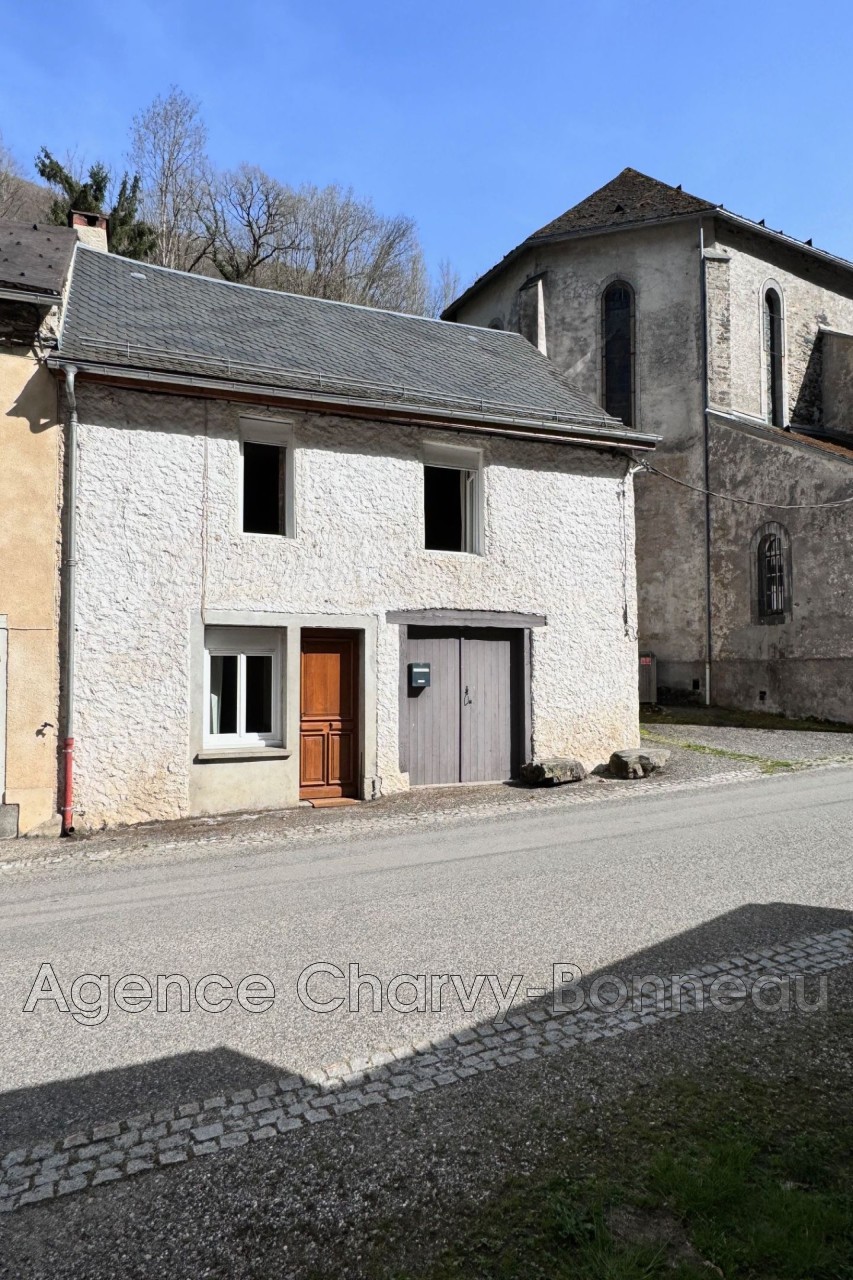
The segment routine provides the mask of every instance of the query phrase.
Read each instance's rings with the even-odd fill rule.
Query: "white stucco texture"
[[[546,615],[547,626],[533,630],[532,668],[533,755],[576,755],[590,767],[638,740],[636,614],[632,491],[625,458],[599,450],[421,430],[414,427],[243,408],[227,403],[80,384],[75,788],[81,819],[90,826],[182,816],[192,812],[190,777],[199,710],[192,691],[200,656],[192,652],[191,620],[220,610],[250,612],[258,626],[271,614],[375,617],[376,697],[363,714],[376,720],[376,768],[383,792],[408,785],[398,767],[399,628],[385,623],[385,612],[409,609],[487,610]],[[431,439],[483,450],[483,555],[430,552],[423,549],[423,444]],[[289,423],[293,441],[295,537],[248,535],[239,531],[240,413]],[[291,780],[298,775],[298,740],[284,766]],[[224,781],[219,809],[239,808]],[[261,801],[270,808],[285,802],[272,785]]]

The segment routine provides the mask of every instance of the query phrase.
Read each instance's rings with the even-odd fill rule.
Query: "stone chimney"
[[[75,229],[78,238],[81,243],[87,246],[104,252],[108,252],[108,220],[106,215],[71,210],[68,217],[69,226]]]

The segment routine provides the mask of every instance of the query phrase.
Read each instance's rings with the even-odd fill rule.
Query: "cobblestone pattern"
[[[681,999],[675,1009],[669,987],[654,1007],[637,1010],[630,1006],[610,1012],[590,1008],[560,1013],[545,1005],[527,1006],[500,1023],[483,1023],[436,1042],[426,1041],[378,1049],[368,1057],[342,1061],[249,1088],[94,1125],[62,1138],[7,1152],[0,1161],[0,1212],[8,1212],[106,1183],[268,1139],[371,1107],[399,1101],[485,1073],[549,1056],[598,1039],[625,1034],[695,1010],[700,982],[706,998],[712,982],[728,978],[748,984],[763,976],[819,975],[853,962],[853,929],[841,928],[783,945],[769,946],[695,968],[679,977],[680,981],[696,980],[695,999]]]

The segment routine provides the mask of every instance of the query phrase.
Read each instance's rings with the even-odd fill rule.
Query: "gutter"
[[[479,434],[534,440],[545,443],[578,444],[652,450],[661,437],[615,425],[611,428],[603,418],[564,422],[510,414],[490,413],[468,409],[447,409],[436,407],[401,406],[399,402],[276,387],[152,370],[138,370],[108,365],[66,361],[56,355],[49,357],[48,366],[55,370],[72,368],[82,377],[95,381],[170,394],[202,393],[209,397],[266,404],[280,402],[296,408],[317,409],[354,417],[382,416],[407,425],[433,426]]]
[[[73,835],[73,778],[75,695],[74,683],[76,635],[76,560],[77,439],[78,420],[75,387],[76,368],[72,363],[63,367],[69,411],[66,447],[68,452],[64,570],[64,592],[66,637],[63,677],[65,700],[63,762],[62,835]]]
[[[0,300],[7,301],[14,301],[28,303],[42,307],[52,308],[59,305],[61,301],[60,295],[26,291],[12,289],[0,288]]]

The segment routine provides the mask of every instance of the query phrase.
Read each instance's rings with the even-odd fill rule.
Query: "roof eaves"
[[[59,304],[62,294],[42,289],[35,290],[18,288],[5,282],[0,281],[0,299],[7,301],[15,301],[29,303],[34,305],[52,307]]]
[[[331,410],[352,408],[395,417],[402,413],[435,421],[445,421],[451,430],[454,422],[469,422],[521,429],[533,438],[539,433],[553,438],[555,434],[606,447],[650,449],[655,447],[660,437],[628,428],[603,414],[596,418],[566,413],[547,416],[532,409],[504,413],[483,408],[441,406],[416,401],[370,399],[327,390],[252,383],[175,372],[164,369],[149,369],[79,360],[71,354],[57,353],[48,358],[48,366],[56,371],[72,365],[80,374],[99,380],[172,388],[183,393],[193,389],[267,401],[272,399],[321,405]]]
[[[817,450],[828,453],[849,463],[853,463],[853,440],[850,447],[801,433],[794,425],[790,429],[776,427],[756,418],[731,411],[711,407],[707,411],[708,415],[734,430],[739,430],[757,437],[771,444]]]
[[[767,227],[761,223],[736,214],[720,206],[713,211],[715,216],[756,233],[760,236],[779,242],[808,256],[817,258],[836,268],[840,268],[848,272],[853,271],[853,262],[818,248],[785,233]]]

